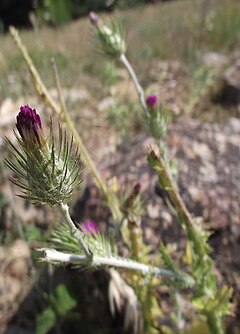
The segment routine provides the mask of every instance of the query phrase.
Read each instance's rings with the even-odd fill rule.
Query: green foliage
[[[185,109],[186,113],[191,113],[196,105],[200,103],[203,99],[208,100],[209,96],[208,96],[210,91],[214,86],[216,82],[216,77],[214,68],[205,65],[201,65],[196,68],[193,73],[193,81],[192,88],[190,91],[189,95],[189,99],[186,105]]]
[[[41,314],[38,315],[36,321],[36,334],[47,334],[52,329],[56,322],[58,318],[63,319],[77,304],[76,300],[72,297],[67,288],[64,284],[59,284],[55,289],[53,293],[49,295],[47,299],[48,305]]]
[[[166,268],[176,273],[176,277],[173,278],[169,280],[166,284],[173,287],[177,289],[182,289],[195,286],[195,281],[189,275],[185,275],[183,272],[178,269],[176,265],[173,261],[167,249],[162,242],[160,245],[160,252],[162,259],[163,262]]]
[[[72,8],[72,4],[71,1],[61,0],[43,0],[41,6],[37,9],[36,13],[38,18],[42,21],[48,24],[56,25],[57,24],[61,24],[70,21],[71,17]]]
[[[68,226],[64,224],[60,224],[55,230],[50,238],[50,242],[54,245],[54,249],[71,254],[77,254],[82,255],[84,254],[81,247],[80,247],[78,239],[72,234]],[[83,230],[79,230],[91,253],[100,256],[106,257],[108,258],[115,254],[115,248],[113,244],[107,239],[108,238],[99,232],[92,234],[87,231]],[[86,261],[86,267],[88,264]]]
[[[214,48],[218,48],[218,49],[223,47],[227,49],[234,47],[236,45],[236,41],[240,42],[240,29],[239,10],[240,8],[238,0],[234,2],[236,3],[232,3],[228,1],[222,2],[225,7],[221,10],[213,10],[207,15],[206,20],[207,32],[208,30],[207,37],[207,42]]]
[[[153,110],[149,111],[148,121],[149,131],[152,136],[156,139],[159,140],[165,137],[167,130],[167,126],[169,119],[169,112],[166,108],[162,107],[157,107],[156,110]]]
[[[38,240],[38,241],[42,240],[43,237],[42,234],[41,230],[37,227],[33,225],[28,225],[30,226],[26,226],[24,230],[24,235],[27,241],[31,241]]]
[[[100,77],[103,81],[105,85],[110,86],[114,85],[116,83],[117,79],[117,74],[116,67],[114,63],[115,62],[108,61],[102,68],[101,66]]]
[[[132,124],[132,116],[130,112],[130,110],[131,106],[129,106],[120,102],[116,101],[114,105],[109,108],[107,115],[107,119],[108,121],[115,130],[119,132],[121,137],[127,137]]]
[[[36,334],[47,334],[51,330],[55,323],[57,319],[56,316],[56,314],[53,309],[49,306],[39,315],[37,316],[36,323]]]

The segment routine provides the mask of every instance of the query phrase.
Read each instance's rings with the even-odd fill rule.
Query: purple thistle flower
[[[99,229],[97,225],[91,220],[89,220],[85,221],[82,225],[82,229],[84,232],[84,230],[88,232],[89,234],[93,235],[97,233],[99,233]]]
[[[42,126],[40,117],[37,113],[35,109],[33,109],[27,105],[20,107],[20,111],[17,117],[17,121],[16,126],[19,133],[24,143],[28,145],[28,146],[32,146],[34,142],[35,143],[39,143],[40,147],[43,141]]]
[[[98,26],[99,22],[99,16],[94,12],[90,12],[89,16],[90,22],[94,25]]]
[[[146,103],[149,108],[153,108],[157,105],[158,101],[158,99],[156,95],[154,94],[150,95],[149,95],[146,100]]]

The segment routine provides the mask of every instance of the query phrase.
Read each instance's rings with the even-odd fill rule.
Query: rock
[[[235,63],[230,66],[225,72],[223,78],[223,86],[218,98],[222,103],[232,105],[238,105],[240,102],[240,59],[238,59]]]
[[[63,97],[65,101],[69,101],[71,103],[76,103],[76,102],[88,100],[90,97],[90,95],[86,88],[82,87],[78,87],[80,88],[62,88],[62,97]],[[51,90],[50,88],[50,95],[56,100],[58,100],[58,92],[56,88],[52,88]]]
[[[227,65],[229,60],[228,59],[226,56],[220,53],[214,52],[207,52],[202,55],[202,61],[205,65],[210,66],[218,70],[222,68]]]
[[[100,102],[97,107],[98,110],[101,111],[108,111],[110,107],[113,107],[116,103],[114,98],[112,97],[107,97],[105,98],[101,101]]]

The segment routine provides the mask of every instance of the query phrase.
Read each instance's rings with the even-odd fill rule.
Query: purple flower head
[[[93,235],[97,233],[99,233],[99,229],[97,225],[91,220],[89,220],[85,221],[82,225],[82,229],[83,231],[87,231],[89,234]]]
[[[150,95],[149,95],[146,100],[146,103],[149,108],[153,108],[156,107],[157,103],[158,103],[158,99],[156,95],[154,94]]]
[[[99,22],[99,16],[94,12],[90,12],[89,16],[90,22],[94,25],[98,26]]]
[[[31,146],[35,143],[42,144],[43,137],[42,130],[42,126],[40,117],[37,113],[35,109],[33,109],[27,105],[20,107],[20,111],[18,115],[17,116],[17,121],[16,126],[19,133],[24,143],[30,146]]]

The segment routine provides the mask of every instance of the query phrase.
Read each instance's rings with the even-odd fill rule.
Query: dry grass
[[[118,12],[114,14],[122,22],[128,34],[129,48],[128,53],[137,70],[145,77],[146,65],[153,59],[180,59],[188,63],[195,63],[199,53],[204,50],[216,50],[227,51],[240,45],[240,22],[238,13],[240,12],[240,3],[236,0],[184,0],[149,6]],[[53,85],[50,61],[50,57],[55,57],[60,70],[64,86],[75,86],[86,79],[90,87],[92,82],[81,75],[97,75],[103,66],[105,60],[97,55],[96,49],[92,45],[90,26],[87,17],[56,29],[44,27],[38,30],[21,32],[22,38],[41,73],[49,86]],[[9,35],[1,36],[0,65],[0,101],[7,96],[23,95],[27,89],[28,91],[25,65],[20,54]],[[14,77],[14,84],[9,84],[9,76]]]

